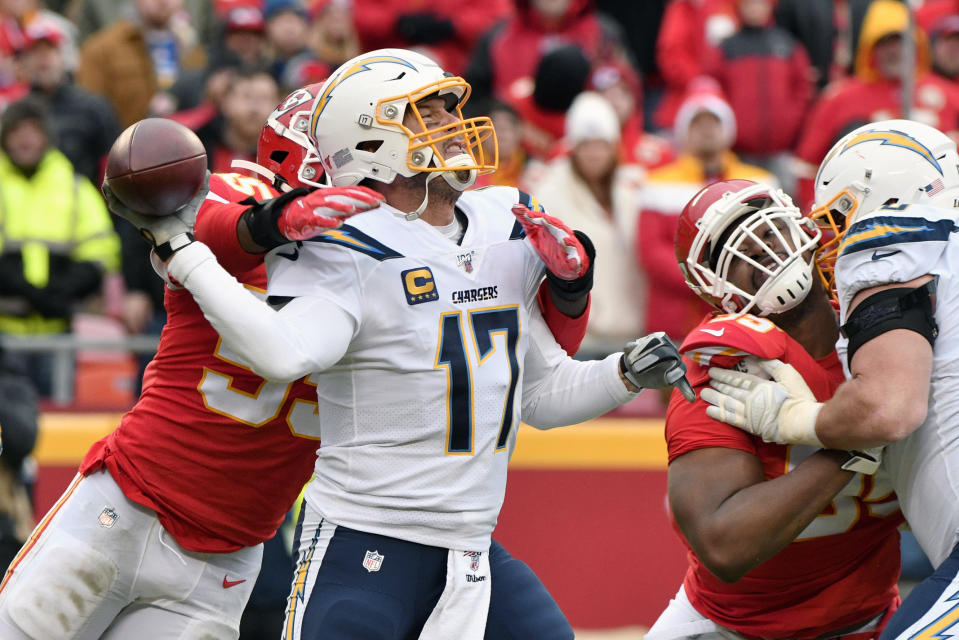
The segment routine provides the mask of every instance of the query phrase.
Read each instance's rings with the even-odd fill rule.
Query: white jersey
[[[504,497],[507,468],[521,418],[535,424],[537,411],[534,400],[548,386],[552,403],[561,405],[586,389],[579,386],[583,375],[601,381],[600,394],[589,390],[588,413],[567,413],[567,424],[596,415],[632,397],[618,378],[615,358],[588,364],[571,361],[553,340],[539,312],[536,296],[544,268],[509,208],[528,196],[511,188],[492,188],[464,193],[456,204],[469,221],[460,245],[424,221],[406,221],[397,210],[385,205],[313,240],[276,249],[266,258],[270,296],[322,298],[352,317],[355,329],[346,354],[334,365],[310,377],[317,386],[322,445],[318,452],[315,475],[306,493],[307,500],[334,524],[420,543],[458,549],[486,549]],[[549,383],[564,366],[578,370],[558,387]],[[316,325],[314,333],[321,341],[324,328]]]
[[[959,279],[959,227],[956,222],[959,211],[922,205],[890,205],[879,209],[855,222],[846,233],[836,266],[836,277],[842,322],[846,322],[850,301],[860,290],[884,284],[909,281],[927,274],[938,276],[935,316],[939,331],[935,344],[928,414],[924,423],[908,437],[885,448],[884,462],[889,470],[904,514],[924,551],[936,567],[949,555],[956,542],[959,529]],[[847,340],[841,339],[837,347],[845,367]]]

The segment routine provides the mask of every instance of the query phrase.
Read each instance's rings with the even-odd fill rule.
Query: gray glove
[[[656,332],[627,344],[620,362],[620,367],[623,374],[634,386],[641,388],[664,388],[674,385],[689,402],[694,402],[696,395],[685,376],[686,368],[676,347],[663,332]]]
[[[122,203],[109,186],[105,179],[100,188],[108,208],[113,214],[125,219],[134,225],[142,236],[153,246],[154,250],[163,261],[169,260],[176,251],[195,241],[192,234],[198,210],[204,201],[209,190],[209,182],[210,174],[208,170],[203,185],[190,201],[172,214],[164,216],[151,216],[137,213]]]

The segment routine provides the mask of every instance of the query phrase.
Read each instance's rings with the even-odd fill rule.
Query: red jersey
[[[155,511],[163,527],[186,549],[197,552],[229,552],[260,543],[273,536],[313,470],[319,434],[315,386],[304,379],[289,383],[268,382],[241,365],[220,343],[219,337],[186,289],[166,289],[164,304],[168,315],[156,355],[145,371],[142,395],[114,432],[92,446],[79,470],[85,475],[106,467],[128,498]],[[209,246],[223,267],[253,291],[265,291],[266,279],[262,256],[243,251],[236,238],[237,219],[248,206],[233,204],[254,195],[260,201],[278,194],[259,180],[236,174],[214,174],[210,181],[210,194],[198,212],[194,236]]]
[[[877,615],[896,599],[900,563],[897,531],[902,516],[890,484],[881,472],[875,476],[856,475],[828,507],[783,550],[733,584],[723,583],[703,566],[690,548],[684,587],[692,605],[702,614],[721,625],[747,635],[769,638],[814,638]],[[836,352],[816,361],[800,345],[768,319],[747,315],[736,318],[724,315],[707,318],[688,335],[681,348],[687,359],[689,381],[700,390],[708,384],[709,366],[731,367],[748,354],[782,360],[796,368],[819,401],[826,401],[845,378]],[[670,461],[687,452],[705,447],[725,447],[749,452],[760,458],[766,479],[778,478],[819,449],[809,446],[786,446],[762,442],[760,438],[705,416],[707,404],[699,398],[692,405],[674,393],[666,417],[666,436]]]

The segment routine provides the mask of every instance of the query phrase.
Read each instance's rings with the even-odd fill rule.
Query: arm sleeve
[[[223,202],[208,196],[198,212],[194,233],[196,239],[207,245],[223,268],[230,273],[236,274],[248,272],[263,263],[264,258],[263,254],[252,254],[243,249],[237,237],[237,226],[240,218],[249,206],[230,202]]]
[[[591,301],[591,295],[587,300],[586,309],[577,317],[570,317],[556,308],[552,301],[546,280],[544,280],[538,289],[537,296],[538,302],[546,324],[555,339],[567,354],[573,355],[578,351],[586,333],[590,311]]]
[[[278,312],[247,290],[218,264],[209,248],[198,241],[175,253],[168,266],[171,275],[192,293],[207,319],[230,348],[236,352],[255,373],[269,380],[291,381],[313,372],[326,369],[342,358],[357,327],[356,319],[335,303],[320,297],[306,296],[294,299]]]
[[[522,421],[540,429],[580,423],[603,414],[633,398],[637,395],[628,391],[619,376],[619,353],[613,354],[602,360],[584,362],[574,360],[566,355],[551,335],[537,308],[530,313],[530,345],[524,361]]]

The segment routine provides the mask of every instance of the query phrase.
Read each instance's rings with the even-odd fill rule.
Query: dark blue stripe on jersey
[[[517,220],[514,224],[509,237],[510,240],[522,239],[526,237],[526,233],[519,221]]]
[[[329,230],[307,241],[334,244],[348,248],[370,256],[379,261],[403,257],[403,255],[368,235],[349,225],[342,225],[341,228]]]
[[[953,221],[948,219],[932,221],[923,218],[890,216],[879,216],[857,222],[849,228],[842,241],[841,256],[865,250],[871,250],[895,244],[915,242],[940,242],[947,241],[952,233],[959,230]]]

